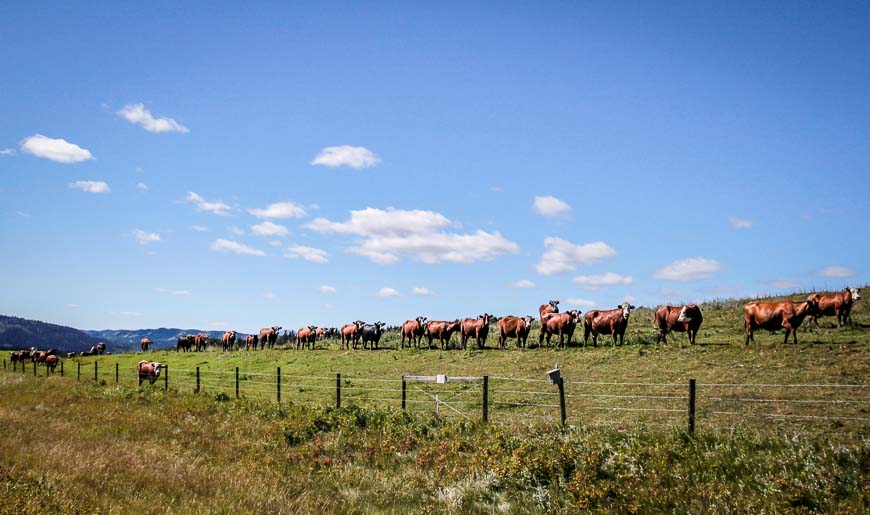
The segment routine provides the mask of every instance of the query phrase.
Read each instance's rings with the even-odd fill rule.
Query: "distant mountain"
[[[42,349],[54,348],[61,352],[79,352],[88,350],[102,340],[96,339],[82,331],[69,327],[33,320],[16,317],[0,315],[0,349],[17,349],[35,347]]]
[[[156,329],[142,329],[94,330],[87,330],[83,331],[89,336],[105,342],[119,351],[126,350],[134,350],[139,348],[141,339],[146,336],[153,342],[154,348],[166,348],[175,347],[178,339],[181,335],[204,333],[208,335],[210,339],[220,340],[224,331],[205,331],[197,329],[160,328]],[[237,341],[243,342],[247,334],[237,333]]]

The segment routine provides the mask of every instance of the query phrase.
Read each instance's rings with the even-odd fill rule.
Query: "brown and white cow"
[[[571,344],[576,325],[580,320],[581,310],[570,310],[564,313],[548,313],[544,315],[542,325],[542,332],[546,337],[546,343],[549,347],[551,343],[551,338],[554,334],[559,336],[559,347],[565,348],[565,343],[564,339],[567,335],[567,344]]]
[[[205,351],[208,343],[208,334],[200,333],[193,336],[194,347],[196,352]],[[235,343],[235,337],[232,342]]]
[[[44,363],[47,368],[51,373],[55,373],[55,368],[59,362],[59,357],[53,354],[45,357]]]
[[[797,330],[807,315],[818,315],[818,301],[814,299],[810,299],[800,303],[788,300],[784,301],[750,302],[744,306],[745,345],[749,344],[750,340],[754,342],[754,331],[761,329],[771,331],[776,331],[780,329],[785,329],[784,343],[787,343],[789,334],[793,333],[793,343],[797,345]]]
[[[527,340],[534,317],[530,316],[523,317],[507,316],[498,320],[499,336],[499,349],[506,349],[506,342],[508,338],[517,338],[517,348],[526,348]]]
[[[282,327],[280,326],[271,326],[273,327],[261,328],[259,336],[261,349],[267,347],[271,349],[274,347],[277,342],[279,332]]]
[[[819,328],[818,319],[824,316],[837,316],[837,326],[841,328],[843,324],[849,323],[853,301],[861,300],[860,289],[851,287],[846,287],[843,292],[827,294],[817,293],[812,294],[807,297],[808,300],[813,299],[818,303],[818,315],[811,317],[817,327]]]
[[[317,326],[311,325],[309,326],[300,328],[297,332],[295,349],[299,350],[300,348],[304,349],[307,342],[309,349],[313,349],[317,334],[316,335]]]
[[[225,331],[221,337],[222,351],[230,351],[235,349],[236,337],[237,333],[233,330],[229,331]],[[195,341],[196,336],[193,340]]]
[[[148,351],[152,345],[152,341],[147,337],[143,337],[140,341],[140,347],[143,352]]]
[[[359,320],[342,326],[340,331],[341,335],[341,347],[347,349],[355,348],[360,338],[360,330],[361,326],[366,325],[364,321]]]
[[[413,320],[408,320],[403,323],[401,327],[401,333],[402,337],[401,344],[401,348],[404,348],[404,344],[407,337],[408,340],[408,347],[410,350],[412,342],[418,348],[426,330],[427,322],[427,317],[420,316]]]
[[[254,351],[257,349],[258,341],[258,336],[253,334],[248,334],[246,338],[245,350],[248,351],[253,347]]]
[[[542,304],[539,308],[539,315],[541,323],[541,331],[539,335],[539,342],[543,342],[544,336],[544,326],[543,322],[544,316],[550,313],[559,313],[558,304],[559,306],[560,301],[556,300],[551,300],[546,304]]]
[[[143,380],[148,380],[153,385],[159,377],[163,366],[161,363],[151,361],[143,360],[138,363],[137,367],[138,375],[138,383],[141,387]]]
[[[460,329],[460,321],[457,319],[451,322],[449,321],[430,321],[428,324],[428,345],[431,350],[433,339],[438,339],[441,346],[441,350],[445,350],[445,341],[449,349],[450,341],[452,334]]]
[[[622,345],[624,340],[624,334],[627,327],[631,311],[636,308],[627,301],[615,309],[611,310],[592,310],[587,312],[584,319],[584,348],[587,343],[589,334],[593,335],[593,345],[597,348],[597,338],[598,334],[611,334],[614,347],[619,339],[619,344]]]
[[[467,342],[469,338],[475,338],[480,349],[484,348],[486,340],[488,336],[491,315],[485,313],[475,318],[467,318],[463,320],[460,325],[461,333],[461,346],[464,351],[467,347]]]
[[[694,304],[679,306],[661,306],[656,309],[654,316],[654,325],[658,332],[656,342],[663,340],[667,344],[667,336],[668,332],[686,332],[688,341],[691,345],[695,344],[696,337],[703,320],[702,314],[700,308]]]

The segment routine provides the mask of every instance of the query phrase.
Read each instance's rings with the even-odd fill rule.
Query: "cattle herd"
[[[498,326],[498,349],[505,349],[509,339],[516,339],[518,348],[525,348],[535,316],[506,316],[499,318],[485,313],[477,317],[451,320],[431,320],[423,316],[405,322],[396,328],[401,333],[400,348],[425,347],[446,350],[453,348],[466,349],[469,339],[475,340],[479,349],[484,347],[492,322]],[[813,293],[803,301],[757,301],[744,304],[745,345],[754,342],[754,333],[759,330],[774,332],[785,329],[784,343],[791,334],[793,343],[797,343],[797,329],[808,316],[818,327],[818,319],[824,316],[836,316],[838,326],[849,323],[853,302],[861,298],[859,288],[846,288],[841,292],[829,294]],[[559,300],[552,300],[539,307],[540,345],[553,346],[552,338],[558,336],[557,349],[571,344],[576,328],[582,323],[584,348],[592,335],[592,345],[597,347],[598,335],[609,335],[613,345],[622,344],[632,311],[636,307],[627,301],[611,310],[591,310],[581,316],[580,310],[559,311]],[[355,350],[360,344],[363,349],[377,349],[386,330],[385,322],[368,323],[357,320],[339,328],[326,328],[308,325],[295,332],[295,349],[313,349],[316,341],[324,339],[340,339],[341,349]],[[660,306],[655,310],[653,319],[657,342],[667,342],[668,333],[685,331],[689,344],[694,344],[703,320],[701,309],[695,303],[681,306]],[[281,325],[262,328],[258,334],[247,335],[243,345],[235,331],[225,331],[220,339],[223,352],[243,347],[247,350],[272,349],[277,343]],[[11,352],[11,362],[44,364],[52,371],[59,361],[55,350],[40,351],[34,348]],[[177,352],[206,351],[208,335],[201,333],[179,336],[176,347]],[[142,361],[139,366],[140,380],[156,380],[160,373],[160,363]],[[100,343],[77,356],[107,355],[105,344]],[[141,339],[140,346],[143,352],[151,349],[152,341],[146,337]],[[459,333],[459,345],[453,345],[452,336]],[[76,353],[66,353],[68,358],[76,357]]]

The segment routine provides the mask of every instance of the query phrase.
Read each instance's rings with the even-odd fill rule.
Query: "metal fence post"
[[[200,391],[200,368],[198,365],[196,368],[196,388],[195,393],[199,393]]]
[[[488,376],[484,375],[483,378],[483,414],[482,412],[484,422],[488,422]]]
[[[164,368],[164,390],[167,391],[168,389],[168,380],[169,372],[168,374],[169,367],[167,364]]]
[[[401,403],[401,407],[403,412],[406,411],[407,384],[405,378],[404,374],[402,377],[402,386],[401,393],[402,391]]]
[[[116,382],[117,385],[119,382],[119,365],[116,361],[115,373],[116,372],[115,376]]]
[[[235,394],[237,400],[239,397],[239,367],[235,367]]]
[[[277,401],[280,405],[281,399],[281,368],[277,366],[277,374],[276,379],[277,377],[276,388]]]
[[[336,377],[336,408],[340,408],[341,406],[341,374],[337,372]]]
[[[560,415],[561,423],[563,427],[566,425],[567,414],[566,409],[565,395],[564,384],[564,378],[560,377],[558,381],[559,398],[560,406]]]
[[[690,435],[694,434],[695,424],[696,402],[696,380],[690,377],[689,382],[688,419],[688,431]]]

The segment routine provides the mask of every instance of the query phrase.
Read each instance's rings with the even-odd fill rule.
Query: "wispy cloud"
[[[285,226],[274,223],[270,221],[264,221],[264,222],[250,226],[251,231],[254,235],[270,237],[271,236],[285,236],[289,234],[289,230]]]
[[[8,148],[4,148],[6,149],[0,149],[0,156],[10,156],[15,155],[16,151],[14,149]]]
[[[72,309],[76,309],[80,308],[80,305],[78,304],[68,303],[70,304],[66,304],[66,307]]]
[[[654,278],[659,279],[682,282],[687,282],[700,280],[710,278],[721,269],[721,265],[717,261],[700,257],[696,257],[675,261],[657,270],[653,275]]]
[[[263,297],[266,299],[272,300],[273,299],[276,297],[274,293],[270,291],[268,291],[263,293]]]
[[[272,203],[264,208],[247,209],[249,213],[260,219],[273,219],[302,218],[308,215],[305,208],[301,205],[291,201]]]
[[[852,277],[858,274],[854,269],[843,266],[830,266],[817,271],[816,275],[824,277],[835,278],[841,278]]]
[[[136,317],[140,317],[144,315],[143,313],[135,311],[121,311],[116,314],[118,314],[123,316]]]
[[[117,114],[131,123],[142,126],[146,130],[153,133],[174,132],[185,133],[190,132],[188,128],[180,124],[171,118],[165,117],[154,117],[149,110],[148,111],[142,103],[129,104],[117,112]]]
[[[567,301],[570,305],[577,307],[586,308],[590,308],[596,305],[596,301],[580,298],[568,298]]]
[[[162,288],[155,288],[155,292],[163,293],[180,296],[185,296],[191,294],[191,290],[177,290]]]
[[[16,214],[21,217],[24,218],[30,218],[31,216],[31,214],[26,212],[20,211],[16,211]]]
[[[508,286],[512,288],[521,289],[528,289],[536,287],[535,283],[530,280],[526,279],[520,279],[509,284]]]
[[[378,291],[376,295],[380,297],[400,297],[401,295],[396,289],[388,287],[383,287]]]
[[[747,229],[752,228],[754,222],[750,220],[737,218],[733,216],[729,218],[729,223],[732,228],[739,229]]]
[[[590,275],[578,276],[573,279],[573,284],[589,290],[599,290],[607,286],[622,285],[627,285],[633,282],[632,276],[625,276],[611,272],[607,272],[599,275]]]
[[[149,189],[147,185],[146,184],[142,182],[138,182],[136,185],[136,188],[142,190],[147,190]]]
[[[346,145],[339,146],[327,147],[321,150],[316,157],[309,164],[325,166],[332,168],[343,166],[347,166],[355,169],[360,169],[372,167],[380,163],[380,159],[373,153],[365,147],[357,147]]]
[[[146,245],[150,243],[157,242],[161,240],[159,233],[150,233],[140,229],[135,229],[132,233],[137,242],[141,245]]]
[[[38,157],[62,163],[75,163],[94,159],[90,151],[63,139],[58,139],[50,138],[41,134],[36,134],[25,139],[20,143],[20,148],[22,152]]]
[[[321,285],[319,288],[320,293],[327,294],[335,294],[337,290],[335,287],[327,285]]]
[[[218,215],[225,216],[229,214],[230,206],[220,201],[212,202],[207,201],[200,195],[194,192],[189,192],[186,196],[187,201],[194,204],[197,211],[208,212]]]
[[[234,226],[228,226],[227,229],[228,231],[237,236],[243,236],[245,233],[244,229]]]
[[[284,253],[285,257],[293,259],[302,259],[306,261],[319,264],[323,264],[327,263],[329,254],[323,250],[307,246],[296,245],[288,247]]]
[[[800,283],[796,281],[784,279],[769,279],[760,281],[760,282],[776,289],[796,289],[800,287]]]
[[[596,263],[600,262],[617,254],[616,250],[601,241],[581,245],[577,245],[557,237],[547,237],[544,241],[546,250],[542,256],[540,262],[534,266],[538,273],[546,276],[575,271],[578,266]]]
[[[77,189],[85,192],[94,193],[108,193],[111,191],[109,185],[103,181],[89,181],[81,180],[68,184],[69,189]]]
[[[232,240],[222,239],[216,239],[211,245],[211,249],[216,252],[230,252],[241,255],[261,256],[265,256],[264,252]]]
[[[206,226],[198,225],[194,225],[190,227],[192,228],[191,229],[198,232],[204,232],[208,231],[208,227]]]
[[[423,296],[429,296],[434,295],[434,291],[433,293],[430,289],[423,287],[413,287],[412,291],[414,295]]]
[[[571,206],[565,202],[553,196],[534,196],[533,210],[540,215],[545,216],[557,216],[565,214],[571,211]]]

